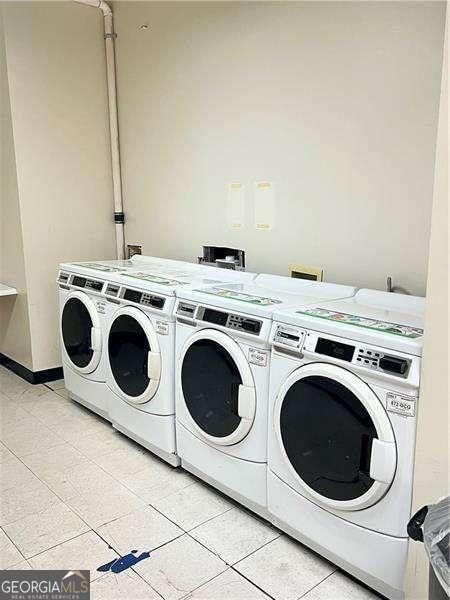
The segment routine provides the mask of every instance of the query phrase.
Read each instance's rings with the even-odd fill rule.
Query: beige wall
[[[55,281],[58,263],[65,260],[87,260],[97,258],[113,258],[115,245],[112,212],[112,199],[108,136],[104,46],[101,16],[97,10],[70,2],[6,2],[2,4],[6,42],[6,51],[16,158],[18,190],[22,228],[32,351],[32,366],[34,371],[61,365],[58,338],[58,307]]]
[[[15,287],[18,292],[17,296],[0,297],[0,352],[20,363],[28,368],[32,368],[31,345],[22,237],[13,136],[12,131],[11,116],[2,18],[0,13],[0,282]]]
[[[245,248],[250,270],[286,273],[288,263],[324,266],[326,279],[384,289],[387,274],[416,295],[425,293],[435,142],[441,66],[444,3],[425,2],[287,2],[283,3],[241,2],[116,2],[119,103],[127,243],[143,243],[145,253],[192,259],[200,253],[202,244],[228,245]],[[277,227],[269,233],[253,229],[249,207],[245,231],[228,230],[225,220],[225,189],[227,182],[244,182],[250,202],[253,181],[268,179],[277,184]]]
[[[445,61],[443,72],[436,159],[435,181],[432,220],[427,293],[426,326],[422,380],[421,399],[419,408],[414,487],[413,508],[414,512],[425,505],[433,503],[450,494],[449,477],[450,472],[449,451],[449,384],[448,379],[449,365],[448,342],[448,167],[448,33],[449,16],[447,13],[447,27]],[[427,599],[428,563],[422,544],[411,543],[410,548],[407,583],[408,587],[408,599]]]

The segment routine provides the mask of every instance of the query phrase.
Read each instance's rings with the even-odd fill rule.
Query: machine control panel
[[[368,348],[360,347],[355,361],[368,368],[389,373],[403,377],[407,375],[411,361],[408,359],[400,357],[388,355],[380,351]]]
[[[390,354],[379,348],[352,344],[334,337],[322,336],[308,332],[305,344],[305,350],[321,356],[328,356],[351,364],[378,372],[404,378],[408,376],[411,364],[411,359],[401,356],[397,356]]]
[[[255,335],[259,335],[262,325],[262,321],[245,316],[214,309],[203,306],[199,306],[196,318],[199,320],[235,330],[241,331]],[[182,315],[188,316],[185,311]]]
[[[124,288],[122,294],[123,299],[131,302],[145,306],[156,308],[160,310],[164,307],[165,301],[163,297],[158,296],[130,288]]]
[[[101,292],[103,288],[103,282],[76,275],[74,275],[70,281],[71,285],[82,288],[98,292]]]
[[[152,295],[145,292],[142,296],[141,300],[141,304],[148,306],[151,306],[155,308],[161,309],[163,308],[165,303],[165,299],[159,296]]]
[[[245,317],[238,315],[233,314],[229,314],[227,323],[227,327],[234,329],[240,329],[250,333],[257,334],[259,333],[261,326],[261,322],[256,320]]]
[[[356,358],[357,363],[360,363],[368,368],[378,368],[379,362],[381,356],[381,352],[375,351],[363,347],[359,347]]]
[[[300,351],[302,347],[305,335],[304,331],[298,328],[279,324],[276,328],[273,340],[275,345],[283,347],[287,347],[288,349],[296,351]]]

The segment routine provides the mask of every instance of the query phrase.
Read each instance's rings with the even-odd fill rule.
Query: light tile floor
[[[379,597],[338,571],[335,567],[181,469],[174,469],[111,428],[107,422],[69,399],[62,380],[45,385],[32,386],[0,366],[0,568],[87,569],[91,570],[92,600],[269,600],[374,600]],[[97,572],[97,567],[133,550],[152,552],[150,558],[119,574]]]

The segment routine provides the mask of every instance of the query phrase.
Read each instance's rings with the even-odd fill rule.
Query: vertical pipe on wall
[[[124,258],[125,241],[124,236],[123,208],[120,159],[118,124],[117,95],[116,84],[115,55],[115,38],[113,14],[109,5],[102,0],[75,0],[76,2],[91,6],[100,9],[103,14],[107,78],[108,100],[111,158],[115,222],[117,258],[120,259]]]

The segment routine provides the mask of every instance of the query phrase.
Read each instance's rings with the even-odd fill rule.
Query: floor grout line
[[[266,595],[273,600],[280,600],[271,595],[270,593],[265,590],[247,576],[243,574],[236,569],[232,565],[230,568],[235,572],[245,579],[247,581],[253,585],[262,592]]]
[[[255,582],[248,577],[243,574],[235,568],[234,568],[237,564],[255,553],[280,537],[279,535],[275,538],[266,542],[251,552],[234,563],[230,564],[225,559],[220,556],[220,554],[207,546],[201,541],[193,537],[190,533],[193,529],[189,530],[186,534],[215,556],[221,560],[228,568],[222,573],[230,569],[237,573],[261,591],[266,595],[273,600],[276,600],[267,591],[262,588]],[[205,582],[190,592],[191,593],[200,587],[211,581],[221,574],[217,575],[207,582]]]
[[[187,534],[189,534],[196,529],[223,515],[233,510],[234,510],[235,507],[231,507],[220,513],[211,517],[189,529],[185,530]]]
[[[28,560],[24,555],[20,549],[17,545],[4,528],[3,524],[0,528],[1,530],[4,534],[9,540],[12,544],[17,550],[26,562]]]
[[[249,554],[235,562],[231,565],[230,566],[234,567],[251,556],[253,555],[260,550],[265,547],[279,539],[281,536],[281,534],[276,537],[263,544],[258,548],[250,552]]]
[[[314,585],[297,599],[298,600],[305,597],[313,590],[319,586],[336,572],[336,570],[334,570],[330,573],[319,582]]]
[[[153,552],[169,544],[173,541],[182,537],[187,533],[182,530],[181,529],[182,533],[171,539],[166,542],[165,542],[154,548],[150,551],[148,552]],[[121,554],[107,539],[103,537],[99,531],[96,530],[98,529],[93,529],[93,530],[97,535],[99,537],[110,547],[116,551],[119,555],[120,556]],[[118,519],[116,519],[112,521],[104,524],[99,527],[102,527],[109,524],[109,523],[113,522]],[[128,516],[133,513],[129,513],[129,515],[124,516]],[[123,517],[119,517],[119,519],[121,518]],[[142,551],[146,551],[148,550],[144,550]]]
[[[47,548],[28,558],[25,560],[30,561],[38,557],[47,552],[65,544],[66,543],[74,540],[85,535],[91,531],[94,531],[91,529],[82,532],[65,540]]]

